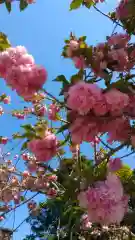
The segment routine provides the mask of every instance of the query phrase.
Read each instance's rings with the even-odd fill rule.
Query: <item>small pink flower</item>
[[[116,15],[117,19],[122,19],[120,20],[128,18],[129,14],[130,16],[130,11],[128,5],[127,7],[129,0],[123,0],[121,1],[120,2],[120,3],[118,7],[116,9]]]
[[[22,156],[23,160],[25,161],[29,160],[29,154],[27,153],[23,153]]]
[[[26,0],[26,1],[28,4],[32,4],[35,3],[35,0]]]
[[[0,221],[3,221],[4,219],[4,217],[2,216],[0,216]]]
[[[1,105],[0,107],[0,115],[1,117],[4,113],[3,107]]]
[[[3,99],[4,104],[8,104],[12,101],[11,100],[10,96],[8,96]]]
[[[49,120],[56,121],[57,119],[57,114],[60,110],[60,108],[55,104],[51,104],[50,106],[49,104],[48,115]]]
[[[50,188],[47,192],[48,197],[52,198],[57,196],[57,190],[53,188]]]
[[[119,72],[127,70],[129,63],[129,59],[127,50],[124,48],[119,48],[117,49],[111,49],[113,50],[109,51],[108,55],[109,61],[111,63],[115,62],[115,64],[113,66],[114,70],[117,71],[121,71]]]
[[[3,145],[7,144],[8,140],[8,138],[6,137],[2,137],[1,140],[1,144],[5,144]]]
[[[26,178],[30,176],[30,173],[28,171],[24,171],[22,174],[23,177]]]
[[[81,57],[73,57],[73,61],[75,65],[76,68],[81,69],[86,68],[86,66],[85,61],[83,56],[79,56]]]
[[[55,175],[49,175],[51,176],[47,176],[47,181],[55,181],[53,182],[57,181],[57,176]]]
[[[130,36],[127,34],[116,34],[114,35],[110,37],[109,37],[108,41],[108,45],[112,46],[113,45],[117,45],[121,48],[125,47],[130,39]]]
[[[95,138],[93,142],[91,144],[93,148],[95,144],[99,144],[100,143],[100,139],[99,138],[95,136]]]
[[[47,109],[46,105],[44,105],[38,104],[40,105],[35,105],[35,111],[34,111],[37,116],[45,116],[46,112],[47,114]]]
[[[69,46],[72,51],[77,50],[79,49],[79,45],[78,41],[74,40],[71,40],[69,44]]]

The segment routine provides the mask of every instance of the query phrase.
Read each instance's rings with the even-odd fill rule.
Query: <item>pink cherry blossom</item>
[[[130,125],[129,120],[123,117],[119,117],[121,118],[117,118],[113,120],[103,123],[101,127],[101,132],[108,132],[108,142],[111,143],[114,141],[121,141],[119,142],[127,141],[127,139],[129,139],[131,128],[130,130]]]
[[[84,214],[81,219],[81,228],[85,230],[86,230],[92,227],[92,223],[90,222],[87,214]]]
[[[26,0],[26,1],[28,4],[32,4],[35,3],[35,0]]]
[[[116,89],[111,89],[111,90],[104,94],[104,95],[106,102],[108,108],[111,113],[111,115],[115,116],[116,115],[122,114],[123,109],[127,106],[128,106],[129,102],[129,98],[127,94],[121,92]]]
[[[118,45],[120,49],[121,48],[125,47],[130,39],[130,36],[127,34],[116,34],[114,35],[110,37],[109,37],[108,41],[108,45],[113,46],[114,45]]]
[[[102,225],[106,224],[106,225],[114,223],[120,223],[124,216],[127,210],[128,202],[128,196],[124,194],[122,185],[119,178],[115,175],[110,173],[107,177],[106,181],[102,182],[97,182],[97,184],[95,184],[95,187],[89,187],[87,191],[82,192],[78,195],[79,205],[84,208],[85,208],[88,214],[88,218],[90,222],[94,223],[95,222],[101,223]]]
[[[56,137],[53,133],[49,133],[48,131],[48,134],[42,139],[35,139],[29,142],[28,147],[32,153],[34,153],[38,161],[45,162],[50,160],[56,155],[57,151],[58,143]]]
[[[79,117],[81,118],[77,118],[71,125],[70,130],[72,138],[73,143],[75,144],[79,144],[83,142],[83,141],[90,142],[94,141],[95,137],[96,136],[97,136],[100,131],[100,125],[95,121],[90,121],[90,118],[88,117]]]
[[[125,19],[129,17],[130,13],[129,9],[127,5],[128,5],[129,0],[121,0],[119,5],[116,9],[116,15],[117,19]]]
[[[77,50],[78,50],[79,46],[79,42],[75,40],[71,40],[69,44],[69,46],[72,51]]]
[[[125,48],[121,48],[119,49],[112,49],[111,52],[110,50],[108,54],[109,62],[113,63],[114,62],[116,63],[114,64],[113,65],[113,69],[116,71],[121,71],[119,72],[123,71],[127,70],[127,69],[129,62],[128,54]]]
[[[19,67],[13,66],[7,73],[6,81],[8,85],[12,87],[13,90],[17,90],[15,91],[19,94],[18,95],[22,96],[27,99],[28,98],[31,96],[33,96],[35,92],[39,90],[43,85],[47,77],[47,74],[44,68],[36,65],[31,65],[33,66],[27,65],[20,65]]]
[[[48,116],[49,120],[51,120],[56,121],[57,119],[57,114],[60,110],[60,108],[55,104],[50,104],[49,107],[48,112]]]
[[[89,84],[82,81],[80,81],[74,85],[73,86],[69,88],[68,95],[67,103],[68,107],[72,109],[73,110],[77,111],[81,114],[83,115],[86,114],[95,106],[98,99],[101,99],[102,95],[101,90],[97,85],[93,84]]]
[[[75,65],[76,68],[81,69],[86,68],[86,66],[85,61],[83,56],[79,56],[81,57],[73,57],[73,61]]]
[[[32,56],[28,54],[26,49],[22,46],[18,46],[14,48],[13,47],[8,49],[5,51],[0,53],[0,76],[4,78],[7,84],[8,85],[14,90],[16,90],[17,94],[25,98],[26,99],[30,99],[35,93],[36,92],[41,89],[47,78],[47,74],[45,69],[41,66],[36,65]]]
[[[8,96],[4,98],[3,101],[4,104],[10,104],[11,100],[10,96]]]

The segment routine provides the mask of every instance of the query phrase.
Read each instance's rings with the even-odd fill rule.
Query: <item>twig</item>
[[[120,156],[121,159],[129,156],[135,153],[135,150],[127,154],[122,156],[121,158]]]
[[[44,89],[43,88],[44,93],[46,93],[50,98],[51,96],[52,100],[54,100],[59,104],[64,107],[65,106],[64,103],[61,102],[55,97],[50,93],[48,92]]]
[[[19,229],[21,225],[26,222],[26,220],[30,217],[25,218],[14,230],[13,233],[17,231],[18,229],[18,227]]]
[[[113,30],[111,36],[113,35],[118,25],[118,21],[115,25]]]
[[[105,153],[103,160],[102,158],[103,161],[107,159],[108,161],[110,157],[116,152],[122,149],[126,144],[127,143],[124,143],[115,148],[110,150],[110,153],[109,151],[106,155]]]
[[[10,212],[12,212],[18,208],[19,207],[27,203],[34,198],[39,194],[39,192],[33,195],[33,196],[28,199],[24,201],[20,204],[19,204],[16,206],[12,208],[6,212],[1,215],[2,216],[4,216]]]
[[[97,137],[103,145],[107,148],[111,150],[113,150],[113,148],[112,148],[107,144],[99,137],[97,135]]]
[[[121,27],[123,28],[123,27],[120,23],[115,20],[114,20],[107,14],[106,14],[99,9],[95,6],[93,6],[95,10],[101,14],[109,19],[114,23],[115,23]]]

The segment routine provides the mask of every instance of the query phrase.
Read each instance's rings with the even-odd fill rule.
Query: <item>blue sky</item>
[[[68,37],[71,31],[78,36],[86,35],[89,44],[95,44],[104,41],[106,36],[107,35],[111,34],[113,25],[111,21],[97,13],[94,9],[90,10],[83,8],[69,13],[69,8],[70,0],[59,0],[55,1],[45,0],[37,0],[37,3],[30,6],[24,12],[20,13],[18,7],[18,3],[13,3],[13,11],[9,15],[4,5],[0,5],[0,31],[1,31],[7,34],[10,41],[13,46],[19,45],[23,45],[28,49],[29,53],[33,55],[36,61],[36,63],[44,65],[48,72],[48,81],[45,86],[47,90],[56,95],[59,91],[60,85],[50,81],[60,74],[64,74],[68,77],[76,72],[76,71],[71,61],[63,59],[61,56],[61,51],[64,43],[64,39]],[[10,116],[4,116],[0,118],[1,130],[0,135],[5,135],[10,136],[13,132],[18,130],[20,122],[12,119]],[[106,12],[112,11],[118,2],[115,0],[111,0],[99,5],[100,9]],[[19,231],[14,236],[14,240],[22,240],[29,231],[29,227],[27,224],[23,224]],[[23,207],[16,211],[15,226],[19,224],[27,215],[26,207]],[[16,106],[19,107],[20,103],[20,99],[12,92],[12,105],[8,107],[9,109]],[[4,84],[3,79],[0,82],[0,94],[4,92],[11,94],[10,90]],[[4,227],[8,227],[12,228],[13,220],[13,214],[9,220],[5,223]],[[90,148],[85,145],[84,148],[87,153],[90,153]],[[128,161],[132,167],[134,166],[132,157]],[[45,200],[43,196],[40,200]]]

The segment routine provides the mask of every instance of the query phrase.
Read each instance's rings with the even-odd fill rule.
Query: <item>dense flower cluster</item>
[[[33,177],[29,171],[25,171],[20,174],[20,177],[16,176],[16,171],[15,167],[7,167],[9,168],[0,169],[0,190],[1,188],[0,195],[0,200],[7,204],[11,201],[14,201],[15,204],[19,204],[21,200],[21,196],[24,190],[25,192],[26,188],[27,190],[36,191],[43,191],[43,193],[46,193],[49,197],[52,190],[52,197],[56,195],[57,193],[57,189],[54,188],[52,184],[52,182],[56,182],[57,180],[57,176],[53,175],[46,175],[45,173],[45,169],[40,167],[39,166],[36,170],[37,177]],[[5,183],[7,183],[7,187],[5,187]]]
[[[103,116],[107,114],[108,112],[112,116],[120,116],[123,112],[123,111],[129,104],[129,96],[126,94],[121,92],[116,89],[112,89],[109,91],[105,93],[103,93],[102,89],[97,86],[99,85],[86,83],[82,81],[79,81],[78,83],[69,88],[68,94],[67,105],[70,109],[77,111],[80,115],[84,115],[88,113],[92,110],[96,116]]]
[[[134,49],[131,49],[131,45],[129,44],[130,36],[127,34],[115,34],[110,37],[108,37],[106,42],[98,44],[97,46],[91,49],[92,53],[91,58],[87,53],[87,48],[89,54],[89,49],[86,43],[83,43],[86,49],[86,53],[80,53],[81,45],[82,44],[81,40],[74,39],[73,41],[72,38],[66,48],[66,56],[72,59],[75,65],[75,67],[80,69],[85,68],[89,68],[91,67],[96,76],[104,77],[105,75],[104,69],[109,69],[115,71],[121,72],[124,71],[129,71],[135,64],[135,53]]]
[[[56,80],[63,83],[61,93],[65,93],[63,102],[58,100],[46,91],[46,96],[39,92],[48,77],[46,71],[42,66],[38,66],[32,57],[23,46],[11,47],[0,53],[0,77],[5,79],[6,83],[21,96],[27,101],[31,101],[32,105],[27,107],[20,111],[13,110],[12,116],[22,120],[29,115],[36,117],[38,121],[34,126],[30,124],[21,125],[25,132],[22,136],[20,133],[13,135],[13,139],[26,139],[21,149],[25,149],[21,157],[25,162],[26,170],[18,171],[16,167],[18,160],[13,165],[11,160],[4,161],[4,167],[0,165],[0,201],[4,203],[5,209],[9,209],[8,203],[12,202],[16,205],[20,204],[22,195],[25,190],[42,193],[51,198],[59,196],[59,200],[65,194],[63,199],[70,200],[72,206],[72,200],[86,211],[81,220],[81,231],[85,230],[92,229],[94,223],[99,223],[102,225],[119,224],[128,210],[128,202],[130,198],[124,190],[124,185],[121,179],[117,176],[119,170],[123,170],[123,164],[120,158],[111,158],[116,149],[101,142],[102,134],[108,133],[108,141],[111,145],[115,141],[124,142],[123,146],[132,144],[135,148],[135,132],[132,126],[131,120],[135,119],[135,99],[133,86],[126,78],[135,64],[135,50],[134,46],[130,41],[130,35],[122,33],[117,34],[113,33],[104,43],[100,43],[96,47],[88,46],[85,41],[85,36],[78,39],[70,35],[70,40],[66,40],[66,45],[64,49],[65,57],[71,58],[76,68],[81,70],[68,81],[61,74]],[[132,17],[134,14],[131,8],[130,1],[122,0],[116,11],[116,17],[119,21]],[[93,147],[94,159],[90,162],[82,155],[80,145],[83,141],[90,142]],[[110,82],[110,78],[112,79],[114,71],[118,72],[118,78],[127,81],[126,90]],[[104,0],[89,0],[76,2],[76,0],[72,2],[72,8],[77,8],[78,4],[87,6],[94,5],[100,2],[104,2]],[[52,158],[58,156],[60,163],[59,170],[55,171],[48,163]],[[60,147],[64,146],[67,142],[70,150],[71,158],[60,157],[64,152]],[[28,203],[28,210],[34,214],[38,213],[37,204],[33,200]],[[93,82],[99,82],[101,77],[105,80],[106,89],[103,89]],[[107,158],[107,151],[98,151],[100,144],[104,144],[110,151]],[[0,99],[0,101],[6,104],[10,103],[10,97],[3,95]],[[4,145],[10,142],[8,137],[0,137],[0,143]],[[60,114],[61,108],[67,115],[67,119],[63,119]],[[64,140],[58,141],[54,133],[61,135]],[[48,108],[42,100],[52,101]],[[62,124],[61,129],[57,123],[51,121],[61,120]],[[83,68],[90,68],[92,71],[87,75],[87,71]],[[3,108],[0,106],[0,116],[4,113]],[[33,0],[25,0],[29,4],[33,3]],[[0,215],[0,221],[4,219]]]
[[[130,130],[131,132],[129,120],[125,119],[127,118],[122,117],[114,119],[115,120],[108,121],[108,118],[104,119],[100,119],[94,118],[92,120],[92,116],[86,116],[84,117],[77,117],[71,125],[70,129],[72,137],[72,141],[77,144],[79,144],[83,141],[89,142],[94,141],[96,135],[97,135],[100,133],[108,133],[108,142],[112,143],[114,141],[125,141],[129,139],[130,135]]]
[[[26,49],[22,46],[14,47],[10,48],[9,48],[5,51],[0,53],[0,76],[5,79],[6,83],[14,90],[16,90],[17,94],[21,96],[25,99],[31,99],[31,98],[35,93],[36,92],[41,89],[47,78],[47,74],[45,69],[41,66],[36,65],[32,56],[28,54]]]
[[[102,224],[103,225],[115,223],[120,223],[123,218],[125,213],[126,213],[128,205],[128,196],[124,194],[122,185],[119,179],[116,175],[112,174],[109,174],[105,182],[99,182],[95,184],[95,187],[89,187],[87,191],[81,192],[78,197],[79,202],[81,207],[87,209],[88,217],[90,222],[97,222]]]
[[[132,6],[133,6],[133,1],[129,0],[131,1],[127,0],[122,0],[119,5],[116,9],[116,17],[121,20],[122,19],[124,19],[132,17],[134,14],[134,10]]]
[[[29,142],[28,147],[28,149],[34,153],[36,157],[37,160],[43,162],[45,162],[49,160],[56,155],[58,146],[58,142],[55,135],[53,133],[49,132],[45,132],[45,134],[44,138],[40,139],[35,139]]]
[[[71,117],[74,114],[72,123],[70,129],[72,135],[72,139],[74,143],[80,143],[83,141],[94,141],[95,136],[101,133],[108,133],[110,142],[115,141],[125,141],[129,138],[131,131],[130,122],[128,118],[126,118],[126,114],[128,114],[128,110],[133,106],[133,100],[131,103],[130,99],[131,97],[124,93],[123,93],[116,89],[112,89],[104,93],[97,85],[93,84],[86,83],[82,81],[80,81],[69,88],[67,102],[67,106],[72,110],[70,113]],[[75,114],[72,113],[75,112]]]

